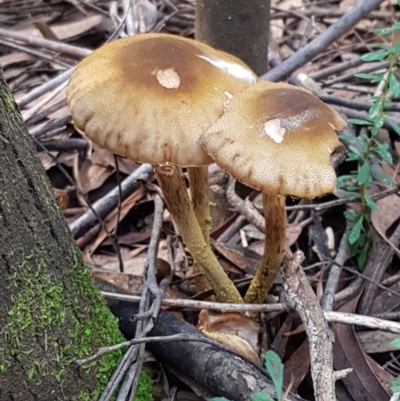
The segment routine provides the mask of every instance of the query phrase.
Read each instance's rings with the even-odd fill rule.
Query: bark
[[[218,49],[232,54],[238,57],[252,68],[257,75],[261,75],[267,71],[268,67],[267,63],[270,19],[270,0],[249,0],[245,1],[231,0],[197,0],[196,5],[196,39],[204,42]]]
[[[0,401],[59,400],[94,400],[114,369],[122,353],[112,354],[103,358],[90,369],[79,369],[72,363],[75,359],[90,355],[100,346],[114,344],[122,339],[116,320],[109,311],[82,261],[80,252],[76,247],[63,215],[56,203],[53,191],[29,138],[16,104],[11,95],[0,68],[0,295]]]

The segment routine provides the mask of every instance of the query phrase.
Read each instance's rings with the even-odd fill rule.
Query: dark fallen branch
[[[233,401],[242,401],[249,400],[252,394],[261,391],[274,396],[274,389],[271,381],[261,367],[257,368],[245,359],[224,350],[222,346],[196,341],[168,341],[168,342],[147,343],[148,349],[156,356],[158,360],[172,370],[180,377],[181,374],[207,391],[209,396],[223,396]],[[149,334],[148,337],[163,336],[170,336],[178,334],[185,334],[198,337],[206,337],[197,328],[183,320],[162,309],[157,319],[154,323],[154,327]],[[123,301],[107,300],[109,306],[114,315],[119,318],[121,331],[128,340],[134,338],[136,326],[134,316],[138,310],[138,304]],[[100,289],[110,291],[115,291],[115,287],[96,279],[97,284]],[[291,395],[286,399],[290,401],[305,401],[298,397]]]
[[[234,355],[218,346],[196,341],[177,341],[173,342],[156,342],[147,344],[148,349],[155,355],[160,362],[165,363],[176,371],[180,371],[207,389],[211,396],[223,396],[233,401],[242,401],[249,400],[251,395],[259,391],[265,392],[274,397],[275,392],[272,383],[268,377],[246,360]],[[170,336],[178,334],[186,334],[198,336],[204,336],[197,328],[183,320],[165,311],[161,311],[149,336]],[[132,303],[120,301],[113,301],[110,306],[112,313],[120,319],[120,329],[127,339],[133,338],[135,331],[135,325],[131,318],[136,314]],[[299,397],[289,396],[288,401],[302,400]]]

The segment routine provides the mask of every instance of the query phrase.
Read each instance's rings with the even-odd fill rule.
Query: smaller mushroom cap
[[[225,103],[235,94],[243,90],[256,81],[256,76],[244,63],[235,57],[217,50],[200,42],[168,34],[142,34],[109,43],[94,52],[80,63],[71,78],[68,86],[67,95],[68,102],[75,127],[95,143],[104,148],[135,161],[161,165],[200,166],[212,163],[211,159],[200,145],[199,138],[202,132],[222,116]]]
[[[259,82],[234,97],[227,106],[222,118],[205,131],[201,138],[201,143],[217,164],[235,178],[249,186],[271,194],[278,194],[311,199],[332,192],[336,183],[336,175],[330,160],[331,153],[338,147],[339,141],[335,130],[341,131],[346,125],[337,112],[304,89],[284,83]]]

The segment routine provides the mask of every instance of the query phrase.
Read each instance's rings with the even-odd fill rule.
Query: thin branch
[[[352,28],[364,17],[370,12],[379,6],[384,0],[364,0],[355,6],[341,18],[333,24],[319,36],[277,67],[269,71],[265,74],[261,76],[261,79],[274,82],[283,80],[289,76],[300,67],[310,62],[313,58]]]
[[[331,401],[336,399],[335,392],[335,383],[333,367],[333,353],[332,346],[333,336],[329,328],[323,312],[315,295],[301,267],[304,257],[303,252],[297,251],[294,255],[286,260],[283,265],[284,287],[282,294],[283,301],[290,307],[296,310],[304,324],[309,342],[311,366],[311,374],[314,385],[314,393],[316,401]]]
[[[281,312],[286,310],[285,306],[279,303],[271,304],[234,304],[200,301],[181,299],[162,299],[162,305],[176,308],[191,309],[197,310],[206,309],[222,313],[227,312],[247,312],[251,313],[264,312]],[[351,324],[378,329],[385,328],[388,332],[400,333],[400,323],[370,317],[362,315],[362,320],[359,315],[353,314],[344,314],[341,312],[324,312],[327,321],[346,324]],[[125,301],[130,302],[139,302],[141,298],[140,296],[120,294],[107,292],[101,292],[105,298]],[[343,319],[340,318],[343,314]]]
[[[98,217],[103,218],[109,214],[117,206],[119,199],[119,187],[117,186],[105,196],[93,204],[93,209],[95,210],[96,214],[91,210],[87,211],[70,225],[70,229],[74,234],[75,238],[79,238],[81,236],[98,221]],[[122,201],[132,193],[140,184],[139,180],[148,180],[153,173],[153,167],[148,164],[144,164],[139,167],[130,175],[122,181],[121,186]]]

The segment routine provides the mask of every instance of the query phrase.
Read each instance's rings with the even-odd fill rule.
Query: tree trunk
[[[90,369],[79,369],[73,364],[74,360],[90,355],[99,347],[114,344],[123,339],[117,327],[117,322],[106,306],[81,258],[81,253],[76,247],[63,215],[56,203],[53,191],[25,128],[20,114],[8,88],[0,68],[0,295],[0,401],[10,401],[95,400],[103,389],[121,356],[120,352],[106,355]]]
[[[196,39],[204,42],[218,49],[232,54],[238,57],[252,68],[256,74],[260,75],[267,71],[268,67],[267,61],[268,51],[270,16],[270,0],[249,0],[245,1],[233,0],[196,0]]]

